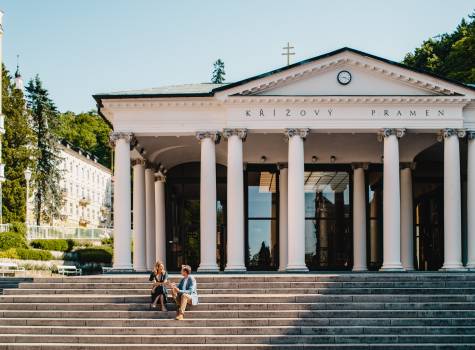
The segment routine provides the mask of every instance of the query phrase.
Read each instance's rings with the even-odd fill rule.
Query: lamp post
[[[29,185],[32,173],[28,166],[27,168],[24,172],[24,174],[26,182],[26,207],[25,224],[27,232],[28,234],[29,215]]]

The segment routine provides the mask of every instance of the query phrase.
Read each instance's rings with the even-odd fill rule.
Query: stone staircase
[[[184,321],[174,321],[174,311],[164,313],[149,309],[149,283],[146,275],[113,275],[53,278],[35,278],[31,281],[19,283],[18,288],[6,288],[0,298],[0,349],[201,349],[261,349],[265,348],[286,349],[412,349],[475,349],[475,273],[343,273],[339,274],[298,274],[196,275],[201,303],[187,311]]]

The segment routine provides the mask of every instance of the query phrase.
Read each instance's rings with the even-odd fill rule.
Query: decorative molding
[[[129,143],[131,148],[135,147],[137,141],[133,134],[134,133],[124,132],[111,132],[109,136],[109,140],[112,147],[115,147],[116,142],[121,139],[123,139],[128,143]]]
[[[378,140],[381,142],[384,138],[395,135],[397,138],[401,138],[405,135],[406,131],[406,129],[404,128],[383,128],[378,134]]]
[[[213,97],[197,98],[191,98],[176,100],[178,99],[159,99],[151,97],[146,99],[141,98],[130,100],[132,99],[116,100],[111,100],[107,101],[107,97],[103,102],[104,108],[109,109],[153,109],[167,107],[183,107],[206,108],[213,106],[221,106],[222,102]]]
[[[305,139],[310,131],[310,129],[308,128],[288,128],[286,129],[285,129],[284,133],[287,139],[289,139],[294,136],[298,136],[302,138],[303,139]]]
[[[215,144],[218,144],[220,142],[221,134],[219,131],[199,131],[195,133],[196,137],[199,141],[200,141],[206,138],[209,138],[214,141]]]
[[[229,128],[225,128],[224,130],[223,128],[223,136],[226,138],[228,138],[235,135],[237,136],[244,141],[246,140],[248,130],[245,128],[237,128],[233,129]]]
[[[247,104],[272,104],[279,103],[286,104],[290,103],[307,104],[356,104],[404,104],[408,103],[413,104],[462,104],[464,105],[473,100],[471,98],[463,96],[446,96],[442,95],[430,96],[369,96],[365,95],[357,96],[286,96],[268,96],[264,95],[258,96],[253,95],[249,96],[234,95],[227,98],[224,103],[228,105]]]

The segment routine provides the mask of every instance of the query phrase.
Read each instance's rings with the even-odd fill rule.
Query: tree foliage
[[[225,79],[225,69],[224,62],[220,59],[218,59],[218,60],[214,62],[211,82],[217,84],[219,84],[224,83]]]
[[[406,55],[402,62],[414,68],[424,70],[466,83],[475,83],[475,10],[468,20],[463,19],[453,33],[446,33],[424,41],[422,45],[413,52]]]
[[[6,179],[2,187],[3,197],[2,206],[3,222],[24,222],[26,209],[26,190],[24,174],[25,169],[33,164],[31,158],[33,154],[33,150],[30,146],[34,140],[34,136],[29,126],[28,118],[28,114],[26,109],[24,96],[21,90],[15,89],[13,78],[3,66],[2,81],[2,92],[3,96],[2,103],[3,113],[5,116],[5,133],[2,140],[2,155],[5,166],[5,175]]]
[[[100,163],[107,167],[111,167],[111,148],[109,144],[109,134],[111,129],[107,123],[94,111],[90,111],[85,113],[75,114],[72,112],[67,112],[60,115],[60,125],[58,131],[58,136],[72,144],[74,146],[82,149],[98,157]]]
[[[48,92],[43,86],[38,75],[30,81],[26,87],[27,104],[30,114],[32,131],[35,135],[36,145],[36,160],[33,172],[34,193],[34,197],[36,221],[38,225],[43,222],[47,222],[51,223],[53,219],[59,217],[60,211],[62,204],[62,190],[59,185],[62,175],[59,166],[61,159],[59,155],[59,139],[57,135],[57,131],[59,127],[59,119],[56,107],[50,98]]]

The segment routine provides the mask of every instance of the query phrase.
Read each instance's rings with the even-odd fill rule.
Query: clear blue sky
[[[284,65],[285,59],[281,56],[282,48],[289,40],[295,48],[294,60],[300,60],[342,47],[348,46],[397,61],[427,38],[454,29],[462,18],[473,12],[475,5],[474,0],[405,0],[391,1],[369,0],[292,0],[207,0],[193,1],[123,0],[0,0],[0,7],[4,12],[4,62],[11,71],[15,69],[16,55],[20,54],[21,71],[26,80],[38,73],[61,111],[71,110],[77,112],[96,108],[91,95],[95,93],[185,83],[209,81],[212,64],[217,58],[222,58],[226,64],[227,81],[234,81]]]

